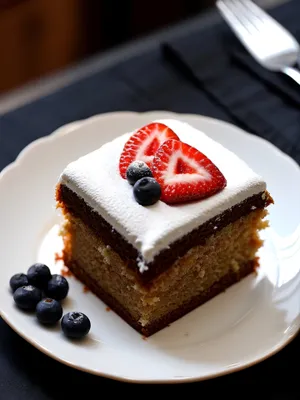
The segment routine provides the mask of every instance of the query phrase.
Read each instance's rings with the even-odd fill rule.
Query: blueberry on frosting
[[[144,177],[153,177],[152,172],[148,166],[144,161],[140,161],[136,160],[131,163],[128,168],[126,172],[126,178],[128,182],[132,185],[133,185],[140,179]]]
[[[147,206],[155,204],[160,198],[161,194],[161,190],[160,186],[157,181],[153,178],[149,177],[144,177],[136,182],[134,185],[133,190],[134,196],[136,200],[140,205]]]

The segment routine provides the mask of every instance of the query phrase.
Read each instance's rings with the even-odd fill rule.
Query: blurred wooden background
[[[1,56],[0,69],[0,95],[29,81],[46,75],[81,60],[90,55],[104,50],[150,32],[155,29],[159,28],[186,18],[199,12],[214,4],[214,0],[200,0],[196,2],[192,0],[175,0],[171,1],[153,0],[147,2],[139,0],[0,0],[0,52]]]

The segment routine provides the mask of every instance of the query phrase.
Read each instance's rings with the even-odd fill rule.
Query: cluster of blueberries
[[[161,188],[159,184],[153,177],[152,172],[145,162],[136,160],[131,163],[128,168],[126,172],[126,178],[129,183],[133,186],[133,193],[136,201],[143,206],[147,206],[155,204],[159,200],[161,196]]]
[[[67,297],[69,290],[69,286],[68,282],[63,276],[56,274],[52,275],[48,266],[37,262],[28,269],[27,274],[19,273],[12,276],[9,283],[13,293],[13,298],[16,304],[21,310],[34,311],[39,322],[46,325],[52,325],[56,323],[62,318],[61,323],[62,332],[68,337],[73,338],[82,338],[89,332],[91,325],[89,318],[84,314],[80,312],[69,312],[63,316],[63,310],[61,301]]]

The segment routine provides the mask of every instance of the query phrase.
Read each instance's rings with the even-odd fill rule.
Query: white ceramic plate
[[[0,295],[1,315],[12,328],[32,344],[48,355],[70,366],[92,373],[120,380],[142,382],[184,382],[205,379],[235,371],[256,363],[277,352],[295,336],[300,325],[300,170],[297,164],[269,143],[228,124],[201,116],[154,112],[142,114],[123,112],[106,114],[60,128],[57,132],[33,143],[24,150],[15,162],[3,171],[0,182],[0,274],[1,290]],[[261,267],[257,276],[250,276],[165,329],[145,340],[113,312],[106,311],[106,305],[90,293],[84,293],[82,283],[70,277],[70,293],[64,304],[64,311],[78,310],[88,314],[92,323],[90,334],[80,343],[71,342],[64,338],[58,326],[49,330],[39,325],[33,315],[28,315],[15,308],[8,286],[9,278],[15,273],[27,270],[28,266],[37,261],[46,262],[54,272],[60,272],[61,265],[54,260],[54,254],[61,249],[61,242],[57,234],[59,218],[56,214],[54,198],[54,188],[60,173],[68,162],[95,149],[115,137],[155,119],[175,117],[187,121],[222,143],[247,161],[256,171],[264,176],[276,204],[270,207],[271,228],[265,232],[265,243],[260,253]]]

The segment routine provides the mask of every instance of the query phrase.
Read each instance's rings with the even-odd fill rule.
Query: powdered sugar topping
[[[126,142],[131,134],[126,134],[106,144],[99,149],[87,155],[68,165],[61,175],[60,181],[72,190],[97,212],[140,253],[137,262],[141,273],[146,270],[147,266],[159,252],[181,237],[207,221],[251,196],[266,190],[266,185],[263,179],[259,176],[234,154],[195,128],[183,122],[176,120],[161,120],[161,122],[168,126],[178,135],[181,140],[196,148],[206,155],[220,170],[224,175],[227,181],[227,186],[220,192],[206,199],[179,205],[168,205],[160,201],[152,206],[146,207],[139,205],[134,199],[131,185],[120,176],[118,166],[120,155]]]

